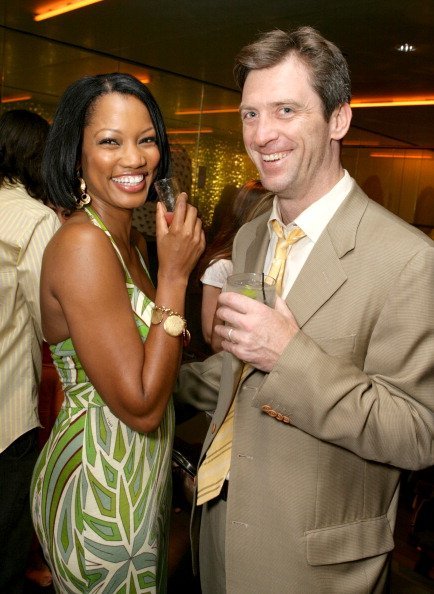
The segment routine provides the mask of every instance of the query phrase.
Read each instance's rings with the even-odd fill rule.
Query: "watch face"
[[[154,324],[160,324],[163,318],[163,312],[159,309],[154,309],[152,310],[151,319],[151,323]]]
[[[184,319],[177,315],[169,315],[166,319],[164,323],[164,330],[170,335],[176,337],[181,335],[186,325]]]

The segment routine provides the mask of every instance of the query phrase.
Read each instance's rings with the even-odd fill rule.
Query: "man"
[[[215,327],[226,353],[181,368],[178,399],[204,410],[216,408],[204,445],[198,477],[198,500],[193,517],[193,539],[197,538],[198,518],[201,514],[200,543],[200,571],[203,594],[303,593],[356,594],[385,591],[399,491],[400,468],[417,469],[433,465],[434,407],[434,245],[430,239],[369,199],[340,165],[340,144],[351,124],[350,83],[347,65],[339,49],[307,26],[292,32],[271,31],[240,51],[235,68],[236,79],[242,90],[241,113],[246,150],[258,169],[263,185],[276,194],[272,211],[243,226],[236,238],[233,253],[234,271],[274,272],[282,288],[274,310],[241,294],[221,293],[217,315],[226,324]],[[212,449],[228,420],[234,391],[233,437],[229,471],[221,489],[201,485],[201,474],[217,455]],[[275,254],[290,235],[296,237],[284,245],[286,260]]]
[[[41,372],[41,344],[42,338],[39,301],[39,281],[43,250],[59,225],[56,214],[38,200],[43,194],[40,170],[43,149],[49,126],[45,119],[28,110],[12,110],[4,113],[0,119],[0,502],[0,593],[17,594],[22,592],[29,549],[33,532],[31,523],[29,494],[31,477],[38,452],[37,442],[38,412],[38,388]]]

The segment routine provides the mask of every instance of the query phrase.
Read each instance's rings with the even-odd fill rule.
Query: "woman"
[[[218,321],[215,315],[218,297],[228,277],[232,272],[232,246],[235,235],[241,226],[265,212],[271,208],[274,195],[263,187],[259,180],[249,180],[241,187],[236,195],[231,208],[228,209],[221,228],[219,232],[207,249],[202,259],[203,264],[199,268],[201,272],[200,280],[203,286],[201,316],[202,331],[205,342],[210,345],[213,352],[221,351],[221,338],[214,333],[213,329]]]
[[[44,159],[44,172],[52,204],[73,212],[45,250],[41,280],[41,304],[44,333],[63,384],[65,400],[50,437],[36,465],[32,484],[33,520],[51,568],[58,593],[165,592],[166,586],[167,532],[170,501],[171,450],[174,421],[170,395],[177,373],[184,339],[188,334],[183,316],[187,280],[204,248],[204,235],[195,209],[187,203],[185,194],[179,195],[172,225],[168,228],[161,203],[157,206],[156,223],[159,266],[157,289],[152,284],[147,271],[146,241],[131,226],[132,210],[144,203],[155,179],[166,177],[169,167],[169,148],[162,116],[153,96],[143,84],[129,74],[112,74],[85,77],[72,84],[61,98],[49,136]]]

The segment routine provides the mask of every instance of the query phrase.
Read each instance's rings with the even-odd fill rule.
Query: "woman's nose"
[[[134,143],[129,143],[124,145],[122,155],[122,163],[124,166],[137,167],[146,164],[146,155],[144,149],[140,146]]]

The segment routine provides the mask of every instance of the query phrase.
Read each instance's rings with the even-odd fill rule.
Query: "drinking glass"
[[[170,224],[173,218],[173,212],[175,208],[177,196],[181,193],[180,185],[178,179],[174,176],[169,178],[164,178],[154,182],[154,185],[159,199],[165,206],[167,211],[165,215],[167,223]]]
[[[232,275],[227,278],[224,290],[238,293],[249,297],[267,305],[270,307],[274,307],[276,298],[275,279],[262,273],[241,273]]]

